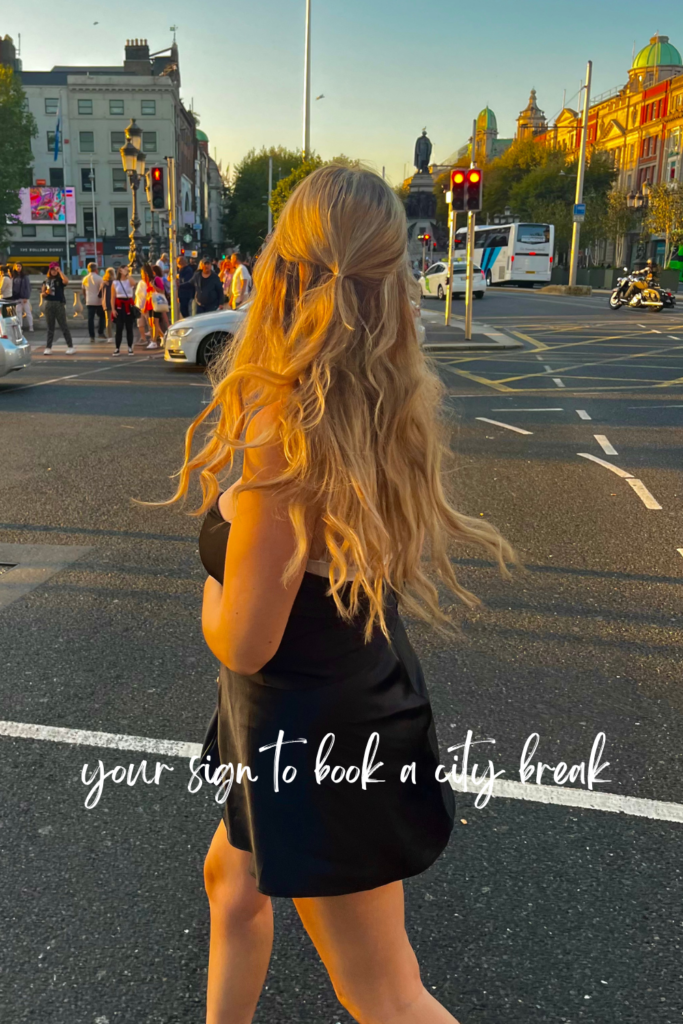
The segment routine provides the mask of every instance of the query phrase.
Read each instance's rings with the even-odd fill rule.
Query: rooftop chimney
[[[151,75],[150,51],[147,39],[130,39],[126,41],[125,52],[124,68],[129,74],[147,75]]]

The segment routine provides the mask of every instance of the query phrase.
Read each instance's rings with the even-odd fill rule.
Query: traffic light
[[[466,171],[457,168],[451,171],[451,179],[452,207],[454,211],[464,211],[467,209],[466,204]]]
[[[466,173],[466,205],[465,209],[468,211],[480,211],[482,207],[483,179],[483,175],[480,169],[476,168],[469,168]]]
[[[153,211],[162,211],[166,209],[165,185],[164,167],[156,166],[151,168],[149,175],[149,202],[150,206]]]

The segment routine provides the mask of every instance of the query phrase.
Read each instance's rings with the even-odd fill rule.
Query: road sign
[[[586,203],[575,203],[573,209],[573,220],[580,223],[584,221],[585,217],[586,209]]]

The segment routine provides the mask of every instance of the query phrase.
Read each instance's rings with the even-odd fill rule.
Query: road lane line
[[[85,371],[79,374],[74,374],[48,380],[35,382],[30,384],[21,385],[5,392],[0,392],[6,394],[16,393],[17,391],[35,387],[87,376],[89,374],[104,372],[117,368],[118,364],[108,365],[99,369]]]
[[[493,787],[494,797],[618,813],[664,821],[683,822],[683,804],[621,795],[612,793],[546,785],[529,784],[496,778]],[[202,744],[135,736],[6,721],[0,721],[0,737],[56,742],[72,745],[145,753],[160,756],[185,758],[200,757]],[[448,779],[453,789],[464,793],[466,785],[449,774]]]
[[[543,357],[539,355],[536,355],[535,357],[537,360],[542,362],[543,361]]]
[[[676,336],[668,335],[669,339],[674,340],[682,340],[680,337]]]
[[[592,418],[587,412],[586,410],[578,409],[576,411],[578,416],[583,420],[591,420]]]
[[[678,548],[677,550],[679,554],[683,557],[683,548]]]
[[[550,373],[554,372],[553,371],[553,368],[550,366],[546,364],[544,364],[544,370]]]
[[[565,388],[565,384],[564,383],[560,378],[556,377],[552,378],[554,382],[558,387]]]
[[[609,455],[618,455],[617,451],[610,443],[605,435],[594,435],[594,437],[605,453]]]
[[[627,481],[642,501],[646,508],[654,510],[661,510],[662,506],[657,501],[641,481],[631,477]]]
[[[629,480],[633,479],[633,475],[622,469],[589,453],[577,453],[578,456],[585,458],[598,464],[606,468],[623,478]]]
[[[515,408],[511,407],[506,408],[495,408],[490,411],[516,412],[518,411],[531,412],[547,412],[564,411],[562,407]]]
[[[483,417],[476,417],[477,420],[501,427],[507,429],[526,435],[531,435],[533,432],[511,425]]]

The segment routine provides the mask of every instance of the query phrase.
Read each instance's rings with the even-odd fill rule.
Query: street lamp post
[[[592,72],[592,62],[588,61],[587,67],[581,135],[575,201],[575,206],[582,204],[586,159],[586,154],[588,131],[588,119],[590,108],[590,92]],[[570,258],[569,281],[569,286],[575,286],[577,281],[577,274],[580,236],[580,221],[575,208],[574,215]]]
[[[640,189],[637,193],[632,191],[627,195],[626,200],[628,208],[642,213],[647,210],[649,203],[649,196],[651,188],[650,184],[647,179],[642,182]],[[642,240],[642,221],[641,223],[641,239],[638,244],[636,256],[636,262],[640,261],[644,259],[645,252]]]
[[[124,170],[128,177],[132,196],[131,230],[129,237],[129,266],[132,275],[138,270],[141,264],[139,245],[139,231],[140,223],[137,210],[137,191],[141,181],[144,177],[146,156],[139,147],[142,137],[142,131],[136,124],[135,119],[132,119],[125,131],[126,143],[120,150]]]
[[[311,18],[311,0],[306,0],[305,41],[304,86],[303,136],[303,158],[306,159],[310,156],[310,118],[311,100],[310,77],[310,40]]]

